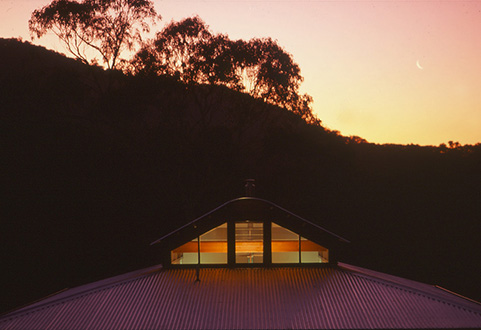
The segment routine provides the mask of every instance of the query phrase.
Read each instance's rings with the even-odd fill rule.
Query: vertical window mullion
[[[235,265],[235,222],[233,221],[228,221],[228,233],[227,237],[228,245],[228,264],[232,266]]]
[[[197,249],[198,263],[200,266],[200,234],[197,238]]]
[[[271,265],[272,263],[272,234],[271,221],[270,221],[265,220],[263,228],[264,232],[263,239],[264,240],[263,245],[264,252],[263,255],[263,261],[264,265]]]
[[[302,236],[298,235],[298,244],[299,260],[299,264],[302,263],[302,257],[301,242],[301,237]]]

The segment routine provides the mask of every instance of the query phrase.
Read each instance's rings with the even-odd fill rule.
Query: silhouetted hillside
[[[340,259],[345,262],[441,286],[481,301],[481,290],[477,277],[481,270],[481,205],[479,201],[481,177],[481,149],[479,145],[453,148],[388,145],[359,143],[318,126],[309,125],[292,113],[223,87],[182,84],[170,78],[134,77],[90,67],[40,47],[14,40],[0,39],[0,86],[2,93],[0,120],[2,240],[2,312],[58,290],[157,263],[156,249],[149,246],[150,242],[228,200],[242,195],[244,178],[256,178],[257,196],[270,200],[351,240],[351,247]]]

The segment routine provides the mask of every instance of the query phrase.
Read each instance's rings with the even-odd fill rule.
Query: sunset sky
[[[389,143],[435,145],[453,140],[465,144],[481,143],[481,1],[392,1],[332,1],[261,0],[239,1],[219,0],[154,0],[155,6],[164,19],[153,29],[158,30],[167,23],[197,14],[216,32],[228,34],[231,39],[259,37],[272,37],[291,54],[299,65],[305,79],[301,90],[314,97],[314,111],[326,127],[339,131],[345,136],[356,135],[375,143]],[[25,40],[30,40],[27,23],[32,11],[48,4],[50,0],[0,0],[0,38],[21,37]],[[52,37],[33,42],[61,52],[67,52]]]

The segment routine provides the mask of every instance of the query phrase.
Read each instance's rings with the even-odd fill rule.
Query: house
[[[338,259],[339,251],[350,244],[347,240],[271,202],[253,196],[254,181],[248,181],[246,185],[247,196],[229,201],[151,244],[159,247],[162,264],[64,291],[4,315],[0,319],[0,329],[456,329],[481,328],[481,304],[441,288],[341,263]]]

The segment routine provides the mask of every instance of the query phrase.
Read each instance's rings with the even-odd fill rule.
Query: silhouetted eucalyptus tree
[[[29,21],[29,29],[33,37],[40,38],[50,31],[57,35],[64,44],[69,52],[78,59],[87,64],[99,62],[94,58],[89,61],[88,49],[92,49],[101,54],[101,60],[108,69],[115,69],[122,51],[127,50],[132,50],[135,45],[141,41],[141,33],[150,31],[149,22],[153,23],[161,17],[156,13],[151,0],[84,0],[80,2],[73,0],[54,0],[48,5],[33,12]]]
[[[132,62],[134,66],[134,73],[142,72],[147,74],[166,75],[173,76],[184,82],[195,82],[198,75],[195,71],[196,65],[192,65],[198,58],[198,46],[203,43],[208,39],[212,37],[205,24],[199,17],[191,17],[178,22],[172,22],[161,31],[157,33],[154,39],[144,44],[140,51],[136,54]]]
[[[299,95],[299,87],[303,80],[298,64],[294,62],[292,55],[288,53],[274,41],[270,38],[265,39],[252,39],[240,49],[242,61],[238,67],[241,71],[241,75],[243,79],[244,90],[255,97],[263,99],[265,102],[280,106],[296,113],[301,116],[309,122],[316,123],[319,122],[312,113],[310,106],[313,98],[307,94]]]
[[[196,74],[196,81],[200,83],[206,83],[220,85],[224,85],[235,90],[244,90],[236,69],[239,63],[238,57],[236,56],[235,43],[228,38],[228,36],[221,34],[217,35],[213,35],[208,39],[200,43],[197,47],[197,56],[191,64]]]
[[[214,35],[209,31],[208,27],[197,15],[178,22],[172,22],[156,35],[155,39],[145,44],[135,56],[132,62],[134,74],[170,75],[186,83],[192,83],[224,85],[232,89],[247,93],[268,103],[283,107],[300,115],[308,121],[318,123],[309,106],[313,99],[308,95],[299,95],[300,84],[303,80],[298,64],[293,61],[292,55],[288,53],[271,38],[233,41],[223,34]]]

